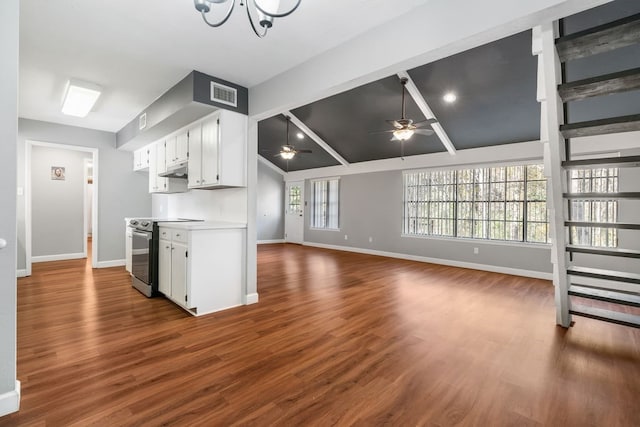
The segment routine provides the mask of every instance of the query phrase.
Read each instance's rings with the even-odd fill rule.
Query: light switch
[[[24,191],[23,187],[17,187],[17,196],[23,196],[24,192]]]

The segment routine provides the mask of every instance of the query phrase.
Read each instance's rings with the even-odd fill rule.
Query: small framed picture
[[[52,166],[51,169],[51,179],[54,180],[65,180],[65,167],[56,166]]]

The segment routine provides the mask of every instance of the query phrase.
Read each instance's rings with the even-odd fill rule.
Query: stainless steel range
[[[180,218],[140,218],[130,220],[128,225],[132,230],[133,239],[132,240],[132,286],[148,297],[152,297],[158,295],[158,265],[159,231],[159,223],[166,222],[176,222],[203,221],[199,220]]]

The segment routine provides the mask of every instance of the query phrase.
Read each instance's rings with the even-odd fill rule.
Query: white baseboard
[[[126,265],[126,260],[124,259],[120,259],[122,260],[118,260],[102,261],[97,263],[96,268],[106,268],[124,266]]]
[[[46,262],[55,261],[68,260],[86,258],[86,254],[82,253],[70,253],[68,254],[61,254],[41,256],[32,256],[32,263]]]
[[[259,240],[258,239],[257,244],[274,244],[285,243],[285,240],[283,239],[275,239],[271,240]]]
[[[321,248],[359,253],[401,259],[429,263],[458,267],[492,272],[548,280],[553,280],[553,274],[549,273],[522,269],[482,264],[428,257],[405,254],[382,251],[367,249],[309,242],[303,242],[303,245]]]
[[[18,269],[20,270],[16,270],[16,277],[20,278],[21,277],[27,277],[27,270],[25,269]]]
[[[258,303],[259,299],[259,297],[258,293],[254,293],[250,294],[247,294],[245,297],[246,303],[244,304],[248,305]]]
[[[20,388],[20,381],[15,381],[15,386],[14,390],[5,393],[0,395],[0,417],[15,412],[19,411],[21,393]]]

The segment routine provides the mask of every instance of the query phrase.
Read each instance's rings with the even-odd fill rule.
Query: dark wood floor
[[[0,426],[141,425],[209,426],[248,425],[268,426],[347,425],[439,426],[464,425],[640,426],[640,330],[580,318],[570,331],[555,326],[552,286],[547,281],[291,245],[265,245],[258,248],[260,303],[198,318],[191,317],[165,299],[146,299],[132,289],[123,268],[91,270],[83,260],[34,264],[33,277],[18,280],[18,377],[22,382],[21,412],[0,418]]]

